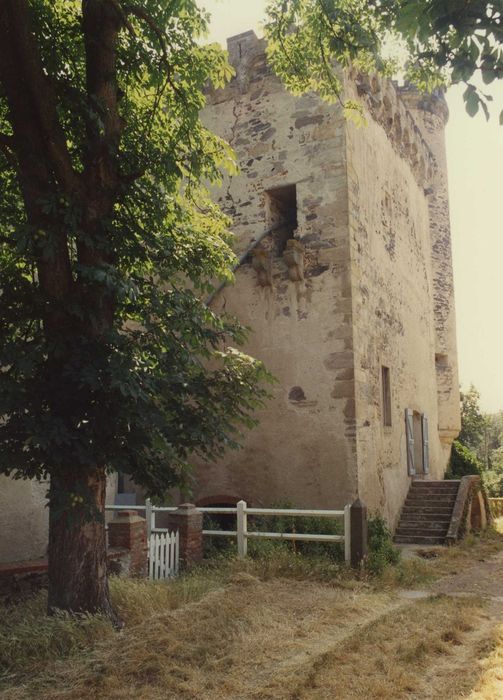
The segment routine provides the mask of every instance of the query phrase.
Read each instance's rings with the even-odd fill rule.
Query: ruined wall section
[[[445,463],[437,430],[438,417],[434,358],[435,352],[435,328],[433,314],[433,283],[428,201],[425,192],[435,167],[434,159],[417,127],[396,94],[394,85],[386,81],[364,81],[364,91],[356,75],[346,85],[348,96],[362,99],[368,126],[359,128],[348,122],[346,141],[348,170],[349,222],[352,267],[355,364],[355,384],[359,494],[371,509],[383,513],[391,525],[395,524],[410,484],[408,473],[404,414],[406,407],[427,415],[430,427],[430,478],[442,478]],[[391,426],[383,425],[382,366],[390,369],[391,401]]]
[[[455,308],[448,192],[448,184],[445,139],[445,127],[448,117],[448,109],[442,93],[430,96],[423,96],[411,87],[404,87],[399,90],[400,97],[413,117],[433,154],[437,165],[429,182],[429,214],[432,245],[432,257],[434,292],[434,308],[436,339],[435,353],[439,410],[439,431],[447,460],[452,442],[461,430]]]
[[[230,451],[216,464],[198,465],[195,499],[242,497],[252,503],[268,504],[287,500],[305,507],[339,507],[356,495],[356,448],[354,406],[352,306],[347,220],[347,189],[343,116],[340,109],[309,95],[300,98],[289,95],[265,63],[265,44],[250,32],[228,40],[229,56],[237,75],[226,89],[210,94],[202,117],[207,126],[232,144],[242,169],[238,176],[228,179],[216,197],[233,219],[237,253],[241,253],[270,226],[272,206],[266,191],[296,185],[296,229],[284,252],[278,252],[274,235],[268,236],[236,273],[236,284],[222,289],[212,304],[234,314],[254,330],[245,350],[262,360],[279,381],[272,389],[274,397],[257,415],[259,426],[244,436],[244,450]]]

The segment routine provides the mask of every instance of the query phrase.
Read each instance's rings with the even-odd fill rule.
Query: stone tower
[[[359,494],[372,510],[379,510],[394,525],[412,477],[443,478],[451,442],[459,430],[459,401],[444,137],[446,110],[442,96],[425,99],[388,81],[355,74],[344,75],[345,93],[362,104],[368,125],[359,128],[345,119],[339,105],[328,105],[312,93],[298,98],[288,93],[266,64],[265,42],[249,32],[228,39],[229,56],[237,75],[225,89],[211,92],[202,117],[208,127],[229,142],[236,152],[241,168],[214,196],[232,218],[240,264],[234,285],[224,288],[213,298],[213,305],[235,314],[254,331],[245,350],[261,359],[278,380],[272,401],[258,414],[259,426],[244,436],[242,451],[228,453],[219,463],[199,465],[196,496],[199,503],[230,503],[241,497],[256,505],[284,501],[307,507],[339,507]]]

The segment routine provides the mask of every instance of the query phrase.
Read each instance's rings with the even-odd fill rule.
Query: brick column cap
[[[183,512],[195,510],[197,511],[195,504],[189,503],[184,503],[177,506],[177,511],[181,511]]]
[[[143,522],[146,520],[140,516],[137,511],[133,510],[122,510],[118,512],[117,517],[109,523],[109,526],[114,524],[121,523],[132,523]]]

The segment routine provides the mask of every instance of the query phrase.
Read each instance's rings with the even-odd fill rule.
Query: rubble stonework
[[[451,442],[459,429],[459,401],[444,135],[446,108],[442,96],[424,99],[414,91],[400,88],[390,81],[349,72],[343,76],[347,97],[360,100],[368,125],[359,128],[344,118],[340,105],[329,105],[313,94],[296,97],[288,93],[266,63],[265,42],[249,32],[228,39],[228,51],[237,75],[225,89],[210,92],[203,119],[207,126],[229,142],[237,154],[241,173],[227,180],[214,196],[233,220],[237,255],[241,255],[273,225],[276,230],[261,241],[237,271],[235,285],[223,289],[213,298],[213,306],[235,314],[254,331],[245,350],[262,360],[279,381],[273,390],[274,398],[257,415],[259,427],[244,436],[244,449],[198,469],[196,497],[203,500],[221,494],[263,505],[286,500],[305,507],[339,507],[359,497],[394,524],[410,484],[404,414],[406,407],[429,419],[429,478],[443,477]],[[383,425],[382,366],[390,368],[391,426]]]

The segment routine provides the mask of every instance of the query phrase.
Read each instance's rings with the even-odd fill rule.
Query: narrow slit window
[[[277,227],[272,234],[275,255],[281,256],[286,247],[288,240],[293,239],[298,225],[297,212],[297,198],[296,185],[294,184],[273,189],[266,192],[267,215],[270,227]]]
[[[390,375],[390,370],[387,366],[382,366],[381,375],[382,373],[382,403],[383,409],[382,413],[383,417],[383,426],[392,426],[391,411],[391,398]]]
[[[435,362],[437,369],[443,369],[447,367],[448,365],[448,355],[446,354],[438,353],[436,354],[435,355]]]

